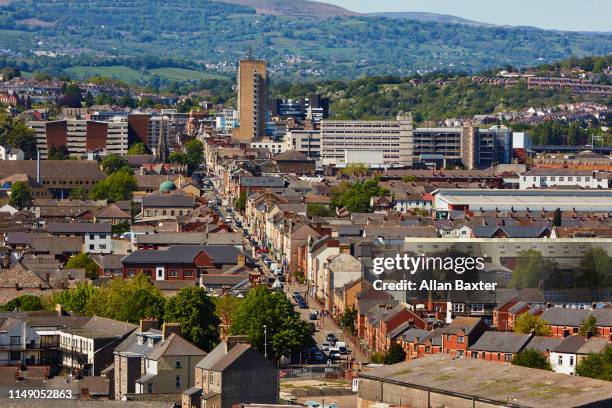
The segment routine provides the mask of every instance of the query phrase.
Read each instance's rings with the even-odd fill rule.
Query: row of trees
[[[75,288],[40,297],[29,295],[20,296],[3,305],[1,310],[19,310],[28,311],[48,309],[52,310],[56,304],[62,304],[64,309],[82,315],[95,315],[131,323],[138,324],[140,319],[153,318],[168,322],[177,322],[181,324],[181,336],[207,351],[211,350],[219,341],[221,325],[229,325],[229,333],[236,335],[246,335],[254,347],[274,360],[278,360],[283,355],[288,355],[312,344],[314,329],[313,325],[301,320],[290,301],[283,293],[272,291],[267,287],[261,286],[252,289],[244,299],[226,296],[212,299],[202,287],[189,287],[181,289],[175,296],[166,299],[157,287],[153,285],[147,276],[140,274],[130,279],[115,279],[99,287],[86,283],[81,283]],[[90,259],[83,253],[74,257],[69,261],[70,267],[88,267]]]

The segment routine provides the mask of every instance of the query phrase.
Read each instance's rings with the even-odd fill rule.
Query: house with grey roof
[[[562,340],[560,344],[551,351],[549,359],[552,367],[555,372],[573,375],[576,373],[576,367],[580,361],[587,357],[591,353],[597,354],[604,351],[606,347],[611,347],[612,343],[606,339],[597,337],[593,337],[589,338],[584,336],[569,336]]]
[[[185,280],[198,281],[201,274],[214,273],[222,273],[238,265],[245,265],[246,259],[241,250],[232,245],[174,245],[165,250],[136,250],[122,259],[123,269],[123,277],[128,278],[140,273],[147,275],[154,281],[173,280]]]
[[[143,358],[143,375],[136,380],[135,389],[136,394],[163,394],[174,393],[178,394],[194,386],[194,378],[193,374],[197,363],[208,354],[205,351],[194,345],[177,334],[180,329],[179,324],[165,323],[162,329],[162,338]]]
[[[54,237],[79,237],[82,239],[83,251],[87,253],[107,254],[112,252],[112,232],[111,224],[107,223],[54,223],[48,224],[47,229],[50,234]]]
[[[509,362],[520,352],[525,348],[532,338],[533,334],[522,334],[511,332],[498,332],[488,331],[483,333],[477,341],[468,348],[468,355],[473,358],[499,362]]]
[[[183,392],[182,398],[183,406],[194,406],[210,408],[231,408],[238,404],[246,402],[264,404],[276,404],[279,393],[279,373],[277,367],[249,344],[243,336],[230,336],[226,341],[222,342],[197,364],[195,370],[195,386]]]

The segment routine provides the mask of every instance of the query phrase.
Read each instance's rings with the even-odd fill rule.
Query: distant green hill
[[[423,72],[443,70],[475,72],[488,68],[509,65],[521,67],[550,62],[574,55],[604,55],[612,52],[612,34],[549,31],[525,27],[475,26],[450,17],[421,21],[415,19],[360,15],[324,3],[274,0],[228,0],[231,4],[206,0],[30,0],[6,1],[0,3],[0,66],[19,60],[25,72],[47,69],[57,74],[66,68],[78,66],[125,65],[137,71],[172,67],[201,70],[203,63],[212,64],[231,75],[234,65],[248,48],[252,47],[256,55],[269,60],[273,76],[340,78],[380,74],[406,75],[416,71]],[[173,70],[169,75],[181,79],[184,73]]]

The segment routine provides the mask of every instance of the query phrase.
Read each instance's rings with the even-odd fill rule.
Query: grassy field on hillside
[[[94,76],[99,76],[111,78],[130,83],[135,83],[141,80],[146,80],[153,76],[156,76],[170,80],[181,81],[216,79],[224,78],[223,76],[213,73],[195,70],[171,67],[157,68],[142,72],[126,66],[77,66],[64,69],[64,71],[71,76],[76,78],[85,79]]]

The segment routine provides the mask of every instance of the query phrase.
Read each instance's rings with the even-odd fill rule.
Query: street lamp
[[[263,325],[264,331],[264,357],[268,358],[267,357],[267,325]]]

